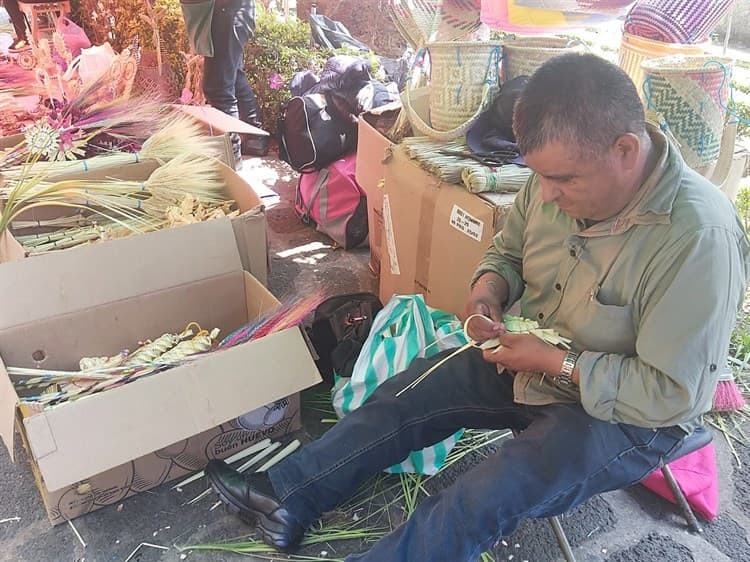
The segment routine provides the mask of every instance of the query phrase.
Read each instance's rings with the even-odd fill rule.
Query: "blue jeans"
[[[249,83],[244,70],[244,47],[255,30],[255,0],[217,0],[212,18],[211,29],[214,57],[204,57],[203,92],[209,104],[223,112],[256,126],[262,126],[256,97]],[[235,151],[239,155],[239,138],[234,134],[232,139]]]
[[[394,395],[448,352],[427,360],[416,359],[407,370],[383,383],[362,407],[346,416],[324,435],[268,471],[274,488],[285,508],[305,527],[352,495],[367,478],[404,459],[408,453],[439,442],[461,428],[494,429],[510,428],[523,430],[516,438],[507,440],[498,452],[458,478],[452,486],[422,501],[408,521],[378,542],[367,552],[347,558],[351,561],[387,562],[474,562],[501,537],[511,534],[523,519],[562,514],[596,494],[636,484],[660,465],[686,436],[680,428],[649,429],[601,421],[588,415],[579,404],[523,405],[514,402],[511,373],[498,374],[494,365],[486,363],[478,350],[472,349],[453,358],[417,386],[398,397]]]

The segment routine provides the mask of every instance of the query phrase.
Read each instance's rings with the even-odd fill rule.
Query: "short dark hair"
[[[558,56],[548,61],[533,74],[514,108],[514,131],[521,154],[533,153],[552,141],[562,141],[579,147],[584,154],[598,155],[611,146],[619,136],[626,133],[645,134],[645,119],[644,110],[633,82],[622,69],[593,54],[570,53]]]

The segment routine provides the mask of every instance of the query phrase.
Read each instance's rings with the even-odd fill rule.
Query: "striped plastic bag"
[[[355,364],[351,378],[339,380],[332,392],[333,405],[340,418],[362,405],[379,384],[406,369],[414,358],[429,357],[443,350],[464,345],[467,341],[460,322],[455,315],[428,307],[422,295],[395,295],[376,317],[368,337]],[[387,470],[393,473],[414,472],[424,474],[434,474],[441,468],[449,452],[461,437],[462,430],[436,444],[423,450],[413,452],[400,463]]]

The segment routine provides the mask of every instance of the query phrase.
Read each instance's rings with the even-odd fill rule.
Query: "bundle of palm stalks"
[[[14,380],[14,386],[18,389],[42,388],[41,394],[22,397],[21,402],[39,404],[43,406],[53,406],[120,386],[180,364],[193,357],[211,350],[219,333],[218,328],[209,332],[193,322],[180,333],[167,333],[152,341],[141,342],[136,350],[132,352],[125,350],[111,357],[96,357],[82,358],[79,363],[80,371],[55,371],[8,367],[8,373]]]
[[[512,193],[517,192],[524,186],[533,172],[528,168],[513,164],[506,164],[497,168],[478,165],[469,165],[464,167],[462,173],[462,181],[467,190],[473,193],[496,192],[508,192]]]
[[[212,138],[204,133],[202,127],[193,117],[186,115],[174,115],[163,127],[148,138],[139,149],[133,152],[114,151],[79,160],[62,160],[32,161],[18,165],[5,167],[1,174],[8,185],[20,181],[27,177],[36,177],[48,180],[62,174],[85,172],[139,162],[144,160],[153,159],[163,163],[182,155],[191,154],[203,155],[212,153]],[[27,146],[32,144],[27,133]]]
[[[2,193],[5,203],[0,219],[0,233],[10,226],[56,226],[40,222],[16,220],[30,210],[47,207],[69,208],[86,214],[84,219],[80,214],[56,220],[74,230],[65,234],[57,232],[54,237],[71,238],[74,234],[79,243],[96,238],[91,230],[92,225],[102,235],[100,228],[104,223],[117,226],[132,233],[148,232],[167,225],[170,211],[184,204],[186,196],[190,196],[193,202],[213,206],[213,210],[226,208],[227,202],[223,193],[224,185],[220,170],[221,165],[216,159],[185,154],[177,157],[155,170],[146,181],[99,180],[95,181],[69,180],[51,183],[30,179],[20,182],[13,188]],[[43,235],[36,240],[41,244],[52,243],[56,247],[76,245],[74,240],[63,243],[52,238],[46,239]],[[24,238],[28,244],[33,238]]]
[[[232,333],[217,344],[219,329],[206,331],[193,321],[181,333],[166,333],[152,341],[140,342],[138,348],[131,352],[125,349],[113,356],[81,358],[78,371],[58,371],[43,369],[6,367],[17,390],[42,389],[42,393],[21,397],[20,401],[45,406],[53,406],[123,385],[172,367],[184,364],[208,353],[219,353],[229,348],[299,325],[326,298],[323,293],[317,291],[303,297],[285,299],[279,306]]]
[[[236,203],[232,200],[217,202],[200,202],[190,194],[186,194],[181,204],[166,208],[163,219],[156,217],[144,217],[139,221],[124,219],[119,222],[112,222],[99,215],[84,216],[79,214],[69,217],[62,217],[45,221],[14,221],[11,226],[16,233],[14,237],[25,249],[29,255],[36,255],[50,251],[71,248],[80,245],[126,237],[136,232],[148,232],[225,217],[231,218],[239,215],[239,210],[233,208]],[[59,229],[43,233],[19,234],[26,229],[48,228],[61,225]]]
[[[466,165],[475,161],[464,155],[469,153],[469,148],[463,139],[447,142],[436,141],[428,137],[406,137],[402,142],[408,156],[420,164],[420,166],[437,176],[443,181],[449,183],[460,184],[463,170]]]

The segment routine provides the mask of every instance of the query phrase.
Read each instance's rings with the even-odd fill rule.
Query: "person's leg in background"
[[[249,83],[246,75],[243,69],[240,69],[237,74],[236,89],[240,119],[249,124],[262,129],[263,125],[260,111],[255,93]],[[247,155],[265,156],[268,152],[269,144],[269,136],[255,135],[242,135],[241,148],[242,154]]]
[[[243,69],[244,47],[254,31],[255,25],[255,0],[216,0],[212,22],[212,37],[214,49],[214,57],[205,57],[203,83],[204,96],[210,105],[234,117],[246,120],[252,113],[254,104],[257,117],[257,103],[254,94],[250,98],[248,91],[252,92]],[[237,163],[241,160],[240,138],[236,135],[232,135],[233,149]]]
[[[27,37],[27,27],[25,17],[19,8],[17,0],[4,0],[3,4],[9,16],[11,22],[14,28],[16,39],[11,49],[16,50],[28,46]]]
[[[250,85],[245,72],[243,68],[239,68],[237,74],[235,86],[235,90],[238,102],[239,118],[243,121],[258,128],[262,128],[262,121],[255,93]]]

